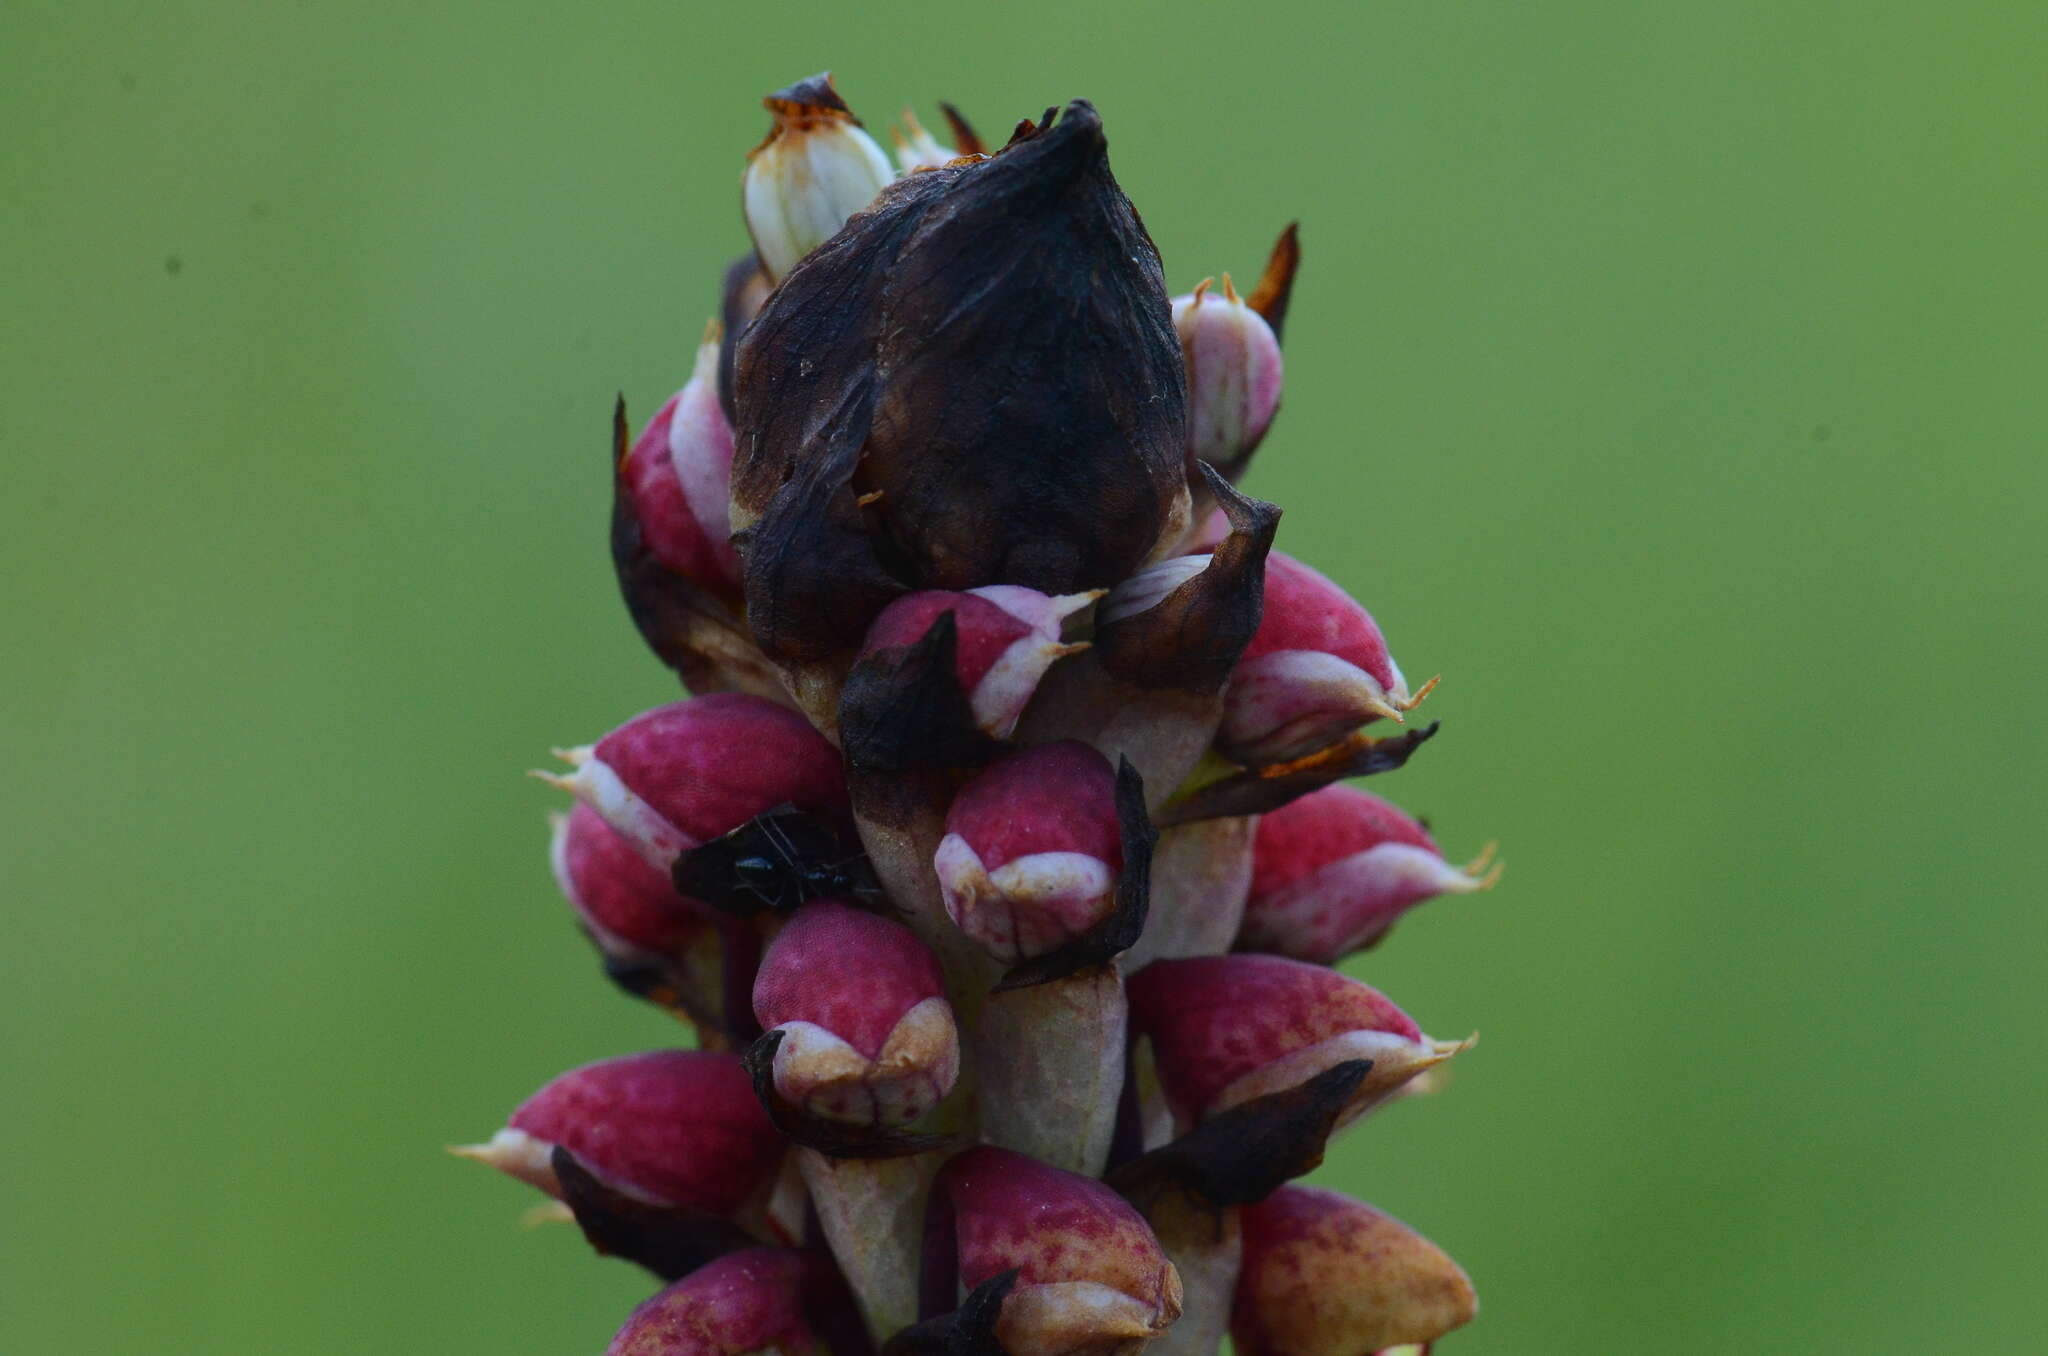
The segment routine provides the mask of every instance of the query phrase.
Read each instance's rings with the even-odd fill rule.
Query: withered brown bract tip
[[[635,1262],[665,1281],[674,1281],[721,1255],[750,1246],[752,1241],[739,1227],[729,1222],[649,1203],[613,1189],[588,1171],[574,1155],[559,1145],[553,1149],[550,1162],[566,1202],[590,1245],[599,1253]]]
[[[1011,1268],[987,1279],[968,1294],[957,1311],[922,1320],[899,1331],[881,1347],[881,1356],[1007,1356],[994,1335],[1004,1300],[1021,1275],[1020,1268]]]
[[[1264,567],[1282,513],[1278,506],[1244,496],[1206,461],[1199,464],[1207,489],[1230,521],[1232,531],[1213,552],[1211,563],[1151,608],[1099,629],[1095,643],[1109,672],[1146,690],[1174,689],[1200,695],[1220,693],[1242,653],[1258,630],[1263,607]]]
[[[1298,221],[1285,228],[1275,245],[1259,282],[1245,303],[1265,320],[1277,339],[1282,338],[1286,316],[1301,256],[1298,234]]]
[[[948,124],[954,141],[957,154],[964,156],[986,154],[986,145],[968,120],[954,104],[942,101],[939,106]]]
[[[1268,813],[1337,781],[1395,770],[1404,765],[1414,751],[1437,734],[1442,721],[1433,721],[1427,726],[1412,728],[1394,736],[1378,737],[1358,732],[1324,750],[1291,763],[1268,768],[1246,770],[1205,785],[1168,803],[1158,821],[1163,829],[1214,818]]]
[[[825,71],[796,82],[765,97],[763,103],[773,112],[785,107],[794,110],[824,110],[851,115],[851,110],[834,88],[832,73]]]
[[[1343,1061],[1292,1088],[1255,1099],[1211,1117],[1181,1137],[1116,1169],[1106,1180],[1143,1210],[1165,1188],[1176,1185],[1209,1207],[1253,1204],[1264,1199],[1288,1181],[1311,1172],[1321,1164],[1329,1137],[1351,1099],[1372,1069],[1370,1060]]]

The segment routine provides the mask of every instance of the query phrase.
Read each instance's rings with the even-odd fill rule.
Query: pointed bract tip
[[[763,106],[776,115],[779,122],[835,114],[854,121],[851,110],[836,90],[832,73],[825,71],[794,83],[763,98]]]
[[[1296,221],[1285,228],[1275,245],[1259,282],[1245,302],[1265,319],[1277,338],[1282,332],[1301,255]]]

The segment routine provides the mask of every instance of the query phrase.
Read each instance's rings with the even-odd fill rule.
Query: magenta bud
[[[843,1303],[841,1284],[821,1255],[784,1248],[756,1248],[728,1254],[691,1272],[638,1306],[607,1347],[607,1356],[811,1356],[829,1351],[829,1343],[813,1327],[809,1314],[821,1304]]]
[[[1220,297],[1206,280],[1191,294],[1173,299],[1173,319],[1181,343],[1188,381],[1188,452],[1191,473],[1196,462],[1207,462],[1228,474],[1251,456],[1264,436],[1278,408],[1282,383],[1282,358],[1279,340],[1266,320],[1237,295],[1229,275],[1225,273]]]
[[[1355,1091],[1335,1124],[1347,1124],[1384,1100],[1417,1075],[1451,1057],[1465,1046],[1431,1040],[1409,1017],[1376,989],[1324,967],[1274,956],[1240,954],[1154,961],[1127,981],[1133,1030],[1150,1038],[1165,1095],[1183,1126],[1257,1097],[1293,1088],[1340,1063],[1371,1060],[1372,1070]]]
[[[934,862],[947,911],[957,925],[999,959],[1012,962],[1044,954],[1094,927],[1113,909],[1116,882],[1124,864],[1116,802],[1116,774],[1101,753],[1075,740],[1017,749],[996,761],[966,785],[952,802]]]
[[[1472,892],[1490,887],[1499,877],[1500,867],[1487,868],[1491,851],[1464,869],[1449,864],[1422,824],[1384,799],[1347,786],[1333,784],[1260,817],[1255,835],[1250,893],[1238,947],[1326,965],[1378,941],[1406,911],[1441,894]]]
[[[561,1074],[520,1105],[490,1142],[455,1150],[561,1198],[563,1191],[551,1162],[556,1146],[565,1150],[606,1187],[650,1204],[736,1221],[767,1234],[765,1205],[781,1166],[785,1146],[768,1119],[737,1056],[710,1052],[665,1050],[598,1061]]]
[[[1217,744],[1227,754],[1244,762],[1263,764],[1287,761],[1321,750],[1370,721],[1384,717],[1398,722],[1434,687],[1434,679],[1412,695],[1371,615],[1322,574],[1275,550],[1267,558],[1262,622],[1232,675]]]
[[[1353,1356],[1429,1342],[1472,1320],[1478,1301],[1468,1277],[1449,1256],[1399,1221],[1338,1192],[1288,1185],[1242,1213],[1243,1256],[1232,1314],[1231,1335],[1241,1356]]]
[[[1053,597],[1022,586],[996,585],[960,592],[929,590],[906,594],[885,607],[868,630],[862,653],[915,645],[941,616],[952,613],[955,627],[955,672],[978,728],[996,739],[1008,738],[1046,670],[1058,659],[1087,647],[1061,643],[1061,621],[1101,595],[1097,591]]]
[[[716,693],[666,705],[642,713],[590,746],[561,753],[575,768],[569,776],[544,778],[586,802],[654,864],[667,871],[682,852],[730,832],[765,811],[787,803],[814,814],[843,818],[848,812],[848,795],[839,754],[800,714],[768,700],[740,693]]]
[[[995,1324],[999,1346],[1010,1356],[1126,1356],[1167,1330],[1181,1313],[1181,1280],[1145,1221],[1129,1203],[1103,1183],[1004,1149],[983,1145],[952,1158],[940,1172],[935,1189],[951,1206],[960,1288],[967,1291],[1012,1268],[1019,1272]]]
[[[783,928],[765,953],[753,990],[754,1014],[763,1028],[784,1033],[772,1062],[776,1090],[784,1099],[826,1119],[870,1125],[903,1126],[924,1116],[951,1090],[959,1070],[958,1033],[937,958],[907,927],[838,902],[822,900],[804,905]]]
[[[691,582],[735,602],[741,591],[740,563],[729,539],[729,489],[734,447],[732,431],[718,400],[717,377],[720,344],[716,325],[698,349],[693,371],[685,387],[664,403],[630,448],[621,471],[645,545],[662,564]]]
[[[632,844],[611,828],[592,807],[579,803],[565,816],[556,817],[550,857],[558,885],[604,955],[619,960],[677,956],[706,941],[716,942],[716,924],[702,906],[679,895],[667,877],[643,858]]]

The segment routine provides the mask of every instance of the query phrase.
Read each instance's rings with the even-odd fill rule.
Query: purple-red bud
[[[1091,592],[1053,597],[1021,586],[995,585],[962,592],[926,590],[903,595],[882,610],[869,630],[862,653],[912,645],[921,640],[940,617],[951,612],[955,625],[955,673],[978,728],[996,739],[1008,738],[1046,670],[1058,659],[1086,647],[1061,643],[1062,620],[1100,596]]]
[[[828,72],[786,88],[763,100],[775,121],[766,139],[750,154],[743,181],[743,209],[761,264],[771,280],[780,281],[802,258],[833,235],[896,177],[886,157],[835,91]]]
[[[1188,455],[1191,475],[1197,462],[1208,462],[1229,476],[1258,448],[1279,406],[1282,381],[1282,358],[1279,340],[1266,320],[1241,299],[1225,273],[1220,297],[1206,280],[1191,293],[1173,300],[1173,318],[1181,343],[1188,380]]]
[[[902,1126],[920,1119],[950,1091],[959,1071],[958,1033],[937,958],[910,930],[896,923],[832,900],[808,903],[789,920],[765,953],[753,990],[754,1014],[764,1029],[784,1032],[772,1063],[776,1088],[781,1097],[822,1118],[869,1125]]]
[[[586,929],[606,956],[622,960],[648,956],[673,957],[716,935],[716,923],[700,905],[678,894],[667,877],[643,858],[632,844],[610,827],[590,806],[579,803],[566,815],[556,818],[550,859],[558,884]]]
[[[960,1289],[967,1291],[1012,1268],[1019,1274],[1003,1303],[995,1332],[1007,1356],[1128,1356],[1165,1331],[1181,1313],[1181,1280],[1146,1222],[1128,1202],[1100,1181],[1058,1169],[1009,1150],[983,1145],[952,1158],[939,1173],[934,1194],[951,1212]]]
[[[1124,865],[1116,798],[1116,774],[1102,754],[1075,740],[1015,750],[990,765],[955,796],[934,861],[947,911],[957,925],[999,959],[1013,962],[1046,953],[1095,927],[1114,907],[1116,881]]]
[[[1328,1190],[1288,1185],[1242,1213],[1243,1256],[1232,1314],[1231,1334],[1241,1356],[1355,1356],[1413,1343],[1428,1343],[1473,1319],[1478,1303],[1469,1278],[1448,1255],[1405,1225],[1361,1202]]]
[[[1499,867],[1486,870],[1490,852],[1466,869],[1450,865],[1422,824],[1384,799],[1347,786],[1333,784],[1262,816],[1256,830],[1250,893],[1238,947],[1326,964],[1377,942],[1407,910],[1443,893],[1465,893],[1487,888],[1498,879]]]
[[[828,1351],[828,1342],[814,1329],[811,1314],[818,1305],[843,1304],[842,1286],[827,1260],[818,1254],[782,1248],[758,1248],[727,1254],[674,1282],[637,1307],[607,1348],[607,1356],[807,1356]]]
[[[662,564],[694,583],[727,599],[737,600],[741,586],[738,557],[731,544],[728,522],[733,435],[717,396],[717,368],[720,344],[714,331],[698,349],[693,371],[685,386],[665,402],[632,445],[621,471],[645,545]]]
[[[1262,622],[1232,675],[1217,744],[1226,754],[1245,762],[1265,764],[1296,759],[1330,745],[1366,723],[1384,717],[1398,722],[1434,687],[1434,680],[1412,695],[1371,615],[1322,574],[1276,550],[1267,557]]]
[[[1324,967],[1273,956],[1240,954],[1154,961],[1128,980],[1132,1030],[1150,1037],[1165,1095],[1183,1126],[1262,1095],[1292,1088],[1341,1062],[1371,1060],[1372,1070],[1356,1090],[1336,1124],[1345,1125],[1384,1100],[1414,1076],[1456,1054],[1464,1046],[1431,1040],[1408,1016],[1376,989]]]
[[[729,1054],[666,1050],[602,1060],[561,1074],[520,1105],[490,1142],[456,1150],[558,1197],[563,1193],[552,1163],[552,1151],[559,1145],[604,1185],[643,1202],[739,1222],[759,1232],[769,1232],[764,1207],[782,1162],[784,1145],[759,1103],[738,1057]]]
[[[563,752],[575,769],[569,776],[545,778],[584,800],[652,862],[666,871],[682,852],[730,832],[765,811],[787,803],[808,812],[842,818],[848,811],[848,795],[839,754],[799,713],[762,698],[736,693],[717,693],[667,705],[642,713],[590,746]]]

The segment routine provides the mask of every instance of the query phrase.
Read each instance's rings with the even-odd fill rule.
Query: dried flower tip
[[[607,1348],[607,1356],[808,1356],[830,1350],[827,1341],[813,1328],[808,1312],[822,1299],[839,1300],[840,1283],[823,1257],[793,1249],[759,1248],[728,1254],[671,1284],[637,1307]]]
[[[1043,954],[1088,931],[1109,914],[1124,861],[1116,801],[1116,775],[1102,754],[1075,740],[1017,750],[998,760],[967,785],[952,802],[934,862],[947,911],[959,927],[1000,959],[1012,962]]]
[[[1265,764],[1284,762],[1316,752],[1371,721],[1384,717],[1398,722],[1436,685],[1434,679],[1412,695],[1371,615],[1322,574],[1276,550],[1267,557],[1262,622],[1232,676],[1217,744],[1225,753],[1246,763]]]
[[[718,693],[657,707],[632,719],[591,746],[561,753],[575,768],[569,776],[545,778],[586,802],[654,864],[668,871],[681,853],[729,832],[769,809],[785,804],[819,815],[844,817],[849,800],[837,751],[799,714],[766,699],[735,693]]]
[[[520,1105],[489,1143],[457,1148],[454,1152],[496,1168],[558,1198],[565,1193],[551,1160],[558,1145],[601,1183],[635,1200],[766,1228],[761,1208],[780,1168],[784,1147],[759,1104],[737,1056],[697,1051],[660,1051],[599,1061],[559,1075]]]
[[[1501,866],[1488,867],[1492,849],[1465,869],[1450,865],[1422,824],[1379,796],[1336,784],[1314,792],[1260,818],[1254,842],[1253,873],[1239,949],[1268,952],[1325,965],[1378,942],[1406,911],[1439,895],[1488,889],[1500,878]]]
[[[1156,961],[1132,977],[1128,984],[1133,1030],[1150,1037],[1165,1096],[1184,1126],[1257,1097],[1296,1086],[1339,1063],[1369,1060],[1373,1066],[1336,1122],[1341,1128],[1383,1101],[1412,1078],[1465,1048],[1427,1038],[1410,1018],[1376,989],[1327,968],[1274,956],[1241,954]]]
[[[821,1118],[866,1125],[903,1126],[924,1116],[951,1090],[959,1070],[958,1032],[936,956],[904,926],[837,902],[821,900],[805,905],[780,932],[764,956],[753,990],[754,1013],[763,1028],[784,1033],[773,1059],[775,1090],[786,1100]]]
[[[1278,338],[1263,317],[1240,298],[1226,273],[1219,296],[1206,280],[1191,293],[1173,300],[1173,319],[1181,344],[1188,380],[1188,470],[1194,476],[1198,462],[1210,463],[1234,481],[1267,432],[1279,405],[1282,382],[1282,357]]]
[[[1242,1213],[1243,1257],[1230,1327],[1237,1350],[1247,1356],[1350,1356],[1431,1341],[1473,1319],[1478,1305],[1470,1280],[1451,1258],[1407,1226],[1363,1203],[1328,1190],[1289,1185]]]
[[[891,128],[899,166],[906,175],[920,169],[941,168],[957,157],[957,153],[939,144],[908,107],[901,114],[901,128]]]
[[[644,543],[659,562],[688,580],[727,599],[737,600],[740,587],[739,559],[730,542],[728,497],[734,439],[717,395],[718,328],[715,323],[697,351],[693,372],[685,386],[665,403],[631,446],[620,472]]]
[[[791,273],[737,344],[734,518],[746,571],[749,621],[764,651],[782,663],[815,662],[859,647],[869,622],[903,587],[961,589],[1006,582],[1058,595],[1111,586],[1182,536],[1190,509],[1185,470],[1185,377],[1155,249],[1109,170],[1103,125],[1091,106],[1077,101],[1043,129],[991,156],[909,176]]]
[[[1001,1148],[982,1146],[956,1156],[941,1170],[935,1189],[934,1208],[951,1211],[958,1290],[967,1291],[1013,1268],[1019,1274],[1003,1302],[995,1332],[1001,1349],[1011,1356],[1128,1356],[1165,1331],[1181,1313],[1180,1278],[1137,1210],[1104,1184]],[[940,1309],[957,1302],[956,1294],[940,1298]]]
[[[997,739],[1008,738],[1046,670],[1060,658],[1086,647],[1061,643],[1061,621],[1099,597],[1099,591],[1052,597],[1021,586],[995,585],[962,592],[921,591],[898,598],[877,616],[863,648],[865,653],[911,645],[922,639],[940,616],[950,612],[956,621],[955,670],[978,729]]]
[[[830,74],[824,72],[767,97],[763,104],[775,117],[767,138],[750,154],[743,180],[743,203],[747,225],[763,267],[772,281],[780,281],[803,257],[839,231],[850,217],[867,207],[895,175],[883,151],[864,130],[832,86]]]

